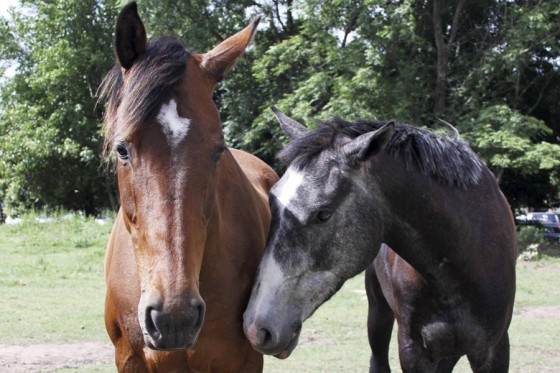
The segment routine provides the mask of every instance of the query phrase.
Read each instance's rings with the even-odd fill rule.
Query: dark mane
[[[445,183],[451,185],[465,186],[475,184],[479,181],[483,167],[482,163],[466,142],[447,136],[443,136],[415,126],[404,124],[396,124],[395,132],[387,147],[386,151],[396,157],[402,157],[407,167],[417,167],[424,174],[432,176]],[[280,153],[278,157],[285,165],[293,164],[300,168],[304,167],[324,150],[336,146],[335,140],[339,137],[355,138],[362,134],[378,129],[389,122],[371,121],[360,121],[352,123],[336,119],[330,122],[323,122],[303,136],[290,142]]]
[[[107,101],[104,132],[105,136],[104,145],[105,154],[111,151],[114,140],[118,137],[125,138],[136,131],[139,125],[145,122],[153,117],[163,101],[171,96],[173,90],[185,73],[188,53],[184,46],[176,37],[161,37],[149,43],[145,54],[141,56],[127,72],[127,82],[125,86],[121,66],[116,64],[106,76],[99,89],[99,101]]]

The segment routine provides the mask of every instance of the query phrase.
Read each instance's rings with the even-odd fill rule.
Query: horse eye
[[[320,210],[316,215],[316,217],[317,221],[321,222],[325,222],[329,220],[330,219],[332,215],[332,211],[330,210]]]
[[[117,154],[118,157],[122,160],[128,160],[129,158],[129,152],[127,147],[124,143],[120,142],[115,146],[115,150]]]

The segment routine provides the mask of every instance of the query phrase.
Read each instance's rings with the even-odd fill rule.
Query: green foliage
[[[297,119],[313,127],[314,121],[339,116],[349,119],[366,118],[394,119],[430,126],[436,120],[433,108],[437,58],[431,4],[417,1],[391,2],[372,1],[328,2],[316,0],[294,3],[296,29],[285,33],[275,44],[269,44],[254,62],[251,79],[256,85],[251,88],[253,109],[257,100],[262,103],[249,131],[233,126],[226,130],[231,143],[243,147],[273,163],[275,154],[286,140],[280,132],[268,107],[276,105]],[[530,176],[541,170],[548,170],[551,176],[549,184],[554,185],[559,167],[558,136],[560,132],[558,104],[546,101],[560,84],[558,60],[559,52],[554,37],[558,32],[558,1],[548,2],[544,9],[532,3],[520,4],[501,1],[466,2],[456,25],[452,22],[458,1],[447,2],[442,14],[443,31],[449,50],[449,71],[446,83],[446,111],[436,114],[455,124],[497,175],[519,173]],[[558,203],[559,196],[557,187],[554,195],[549,194],[540,203]],[[520,27],[531,28],[529,33],[522,32]],[[450,30],[456,26],[454,40]]]
[[[553,132],[543,121],[531,116],[523,115],[504,105],[497,105],[484,108],[470,125],[469,131],[464,134],[471,144],[486,161],[498,176],[504,168],[517,169],[521,172],[530,174],[540,169],[554,170],[560,166],[560,145],[538,141]]]
[[[529,245],[536,244],[541,244],[547,242],[544,238],[544,232],[543,228],[535,226],[527,225],[529,226],[521,226],[518,231],[518,243],[519,251],[524,251]]]
[[[60,206],[73,209],[80,209],[92,213],[106,204],[106,180],[99,171],[100,136],[101,110],[95,107],[95,93],[102,78],[112,64],[111,35],[116,9],[110,1],[105,2],[68,0],[58,2],[26,1],[18,13],[12,13],[12,20],[3,22],[2,33],[7,33],[13,42],[0,46],[0,55],[4,61],[10,61],[16,67],[15,74],[6,78],[0,87],[1,100],[0,109],[0,161],[2,165],[0,172],[2,194],[9,210],[13,213],[31,207],[36,200],[53,207]]]
[[[560,205],[560,158],[559,154],[560,122],[560,46],[557,41],[560,30],[560,0],[516,2],[501,0],[428,2],[415,0],[392,2],[377,0],[326,1],[320,0],[164,1],[139,0],[139,10],[150,35],[177,34],[194,53],[204,52],[247,24],[256,15],[262,16],[260,27],[248,52],[214,94],[223,120],[226,139],[231,146],[243,148],[281,169],[274,156],[286,141],[268,107],[275,105],[307,125],[336,116],[351,120],[362,118],[391,119],[433,128],[439,116],[456,126],[496,174],[513,206]],[[106,198],[107,182],[98,171],[100,109],[92,97],[102,77],[112,64],[111,38],[116,12],[126,1],[102,0],[45,2],[36,0],[26,1],[24,11],[13,13],[13,21],[0,21],[0,71],[15,65],[16,73],[0,81],[0,195],[13,211],[31,206],[36,197],[53,206],[91,210],[108,204]],[[434,11],[435,4],[441,4],[439,17]]]

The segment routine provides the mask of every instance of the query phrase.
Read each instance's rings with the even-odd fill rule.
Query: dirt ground
[[[48,372],[63,368],[77,368],[95,364],[107,363],[111,363],[113,359],[113,347],[110,343],[88,342],[80,342],[69,344],[46,344],[23,346],[0,345],[0,372],[22,373],[33,372]],[[517,317],[540,318],[549,318],[556,319],[560,318],[560,306],[545,306],[543,307],[532,307],[523,309]],[[303,343],[317,343],[311,335],[301,341]]]
[[[560,319],[560,305],[553,305],[551,306],[530,307],[522,309],[519,316],[524,317],[538,318],[547,319]]]
[[[112,362],[114,351],[112,344],[108,343],[88,342],[79,342],[81,343],[63,344],[47,344],[23,346],[0,345],[0,372],[22,373],[33,372],[47,372],[63,368],[76,368],[94,364]]]

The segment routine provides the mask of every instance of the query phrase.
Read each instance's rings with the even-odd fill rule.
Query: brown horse
[[[253,349],[243,334],[242,319],[268,232],[270,217],[267,194],[278,178],[272,169],[251,154],[226,148],[218,111],[212,99],[214,87],[234,65],[247,46],[256,28],[257,21],[204,54],[189,54],[178,40],[167,37],[148,42],[135,2],[123,9],[117,20],[115,36],[117,64],[104,80],[101,97],[107,100],[105,137],[106,151],[115,151],[121,206],[107,248],[105,267],[107,288],[105,312],[106,328],[116,350],[116,364],[120,372],[262,372],[263,357]]]

